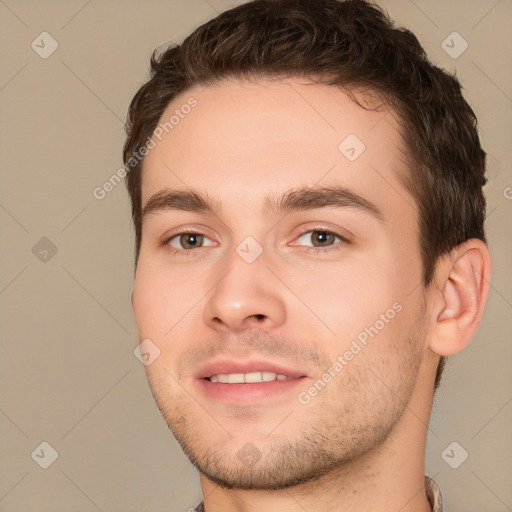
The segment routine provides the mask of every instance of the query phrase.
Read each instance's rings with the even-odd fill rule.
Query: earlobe
[[[443,263],[441,271],[437,277],[440,281],[436,284],[439,291],[438,307],[435,313],[435,324],[429,336],[429,348],[435,353],[441,356],[447,356],[455,354],[468,345],[476,332],[482,317],[489,288],[491,273],[490,255],[485,243],[476,239],[471,239],[453,249],[449,257]]]

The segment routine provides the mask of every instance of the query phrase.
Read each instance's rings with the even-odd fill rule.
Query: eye
[[[187,233],[183,233],[175,235],[168,239],[167,243],[175,249],[180,250],[189,250],[198,248],[202,247],[215,245],[213,241],[212,241],[204,235],[199,233],[194,233],[191,232]]]
[[[336,244],[340,242],[347,241],[344,237],[337,235],[337,234],[327,230],[312,230],[305,233],[298,237],[297,242],[302,242],[297,245],[303,245],[311,247],[329,247]]]

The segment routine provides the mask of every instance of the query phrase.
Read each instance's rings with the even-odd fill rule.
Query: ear
[[[470,239],[452,250],[449,256],[443,259],[436,270],[435,282],[432,292],[434,293],[433,324],[428,337],[428,346],[435,353],[441,356],[449,356],[458,352],[467,346],[475,334],[480,323],[488,293],[491,276],[490,254],[486,244],[478,239]]]

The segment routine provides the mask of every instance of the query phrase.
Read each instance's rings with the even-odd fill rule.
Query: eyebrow
[[[277,214],[331,207],[338,208],[354,208],[373,216],[380,221],[384,221],[384,216],[380,209],[373,203],[347,188],[338,186],[332,186],[318,187],[303,187],[290,190],[281,195],[274,194],[273,196],[267,198],[265,202],[265,208],[267,212]]]
[[[190,211],[194,211],[216,215],[220,212],[220,208],[208,195],[193,191],[175,190],[164,189],[153,195],[142,209],[142,221],[143,223],[149,216],[166,211],[175,210]]]
[[[381,210],[373,203],[347,188],[338,186],[331,186],[315,187],[302,187],[289,190],[282,194],[275,193],[265,198],[263,213],[278,215],[298,211],[304,211],[322,208],[354,208],[371,215],[380,221],[384,221],[384,216]],[[164,189],[158,192],[151,197],[142,210],[142,220],[143,224],[149,216],[171,210],[191,211],[217,215],[222,211],[218,202],[213,200],[209,195],[197,191]]]

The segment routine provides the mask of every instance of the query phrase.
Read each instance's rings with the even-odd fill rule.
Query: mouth
[[[209,398],[234,405],[250,406],[272,399],[282,399],[307,378],[306,372],[300,369],[288,367],[284,365],[278,365],[272,362],[259,360],[234,361],[230,360],[221,360],[209,363],[200,369],[196,377],[201,392]]]
[[[305,370],[298,368],[294,368],[290,366],[277,364],[276,362],[255,358],[242,360],[229,358],[210,361],[198,370],[195,378],[206,379],[212,382],[217,382],[229,384],[270,382],[277,380],[283,381],[307,376]]]
[[[248,384],[266,382],[271,382],[277,380],[281,381],[294,379],[294,377],[269,371],[256,371],[258,372],[241,373],[219,374],[213,375],[207,378],[210,382],[218,383],[217,382],[225,384],[237,384],[246,383]]]

